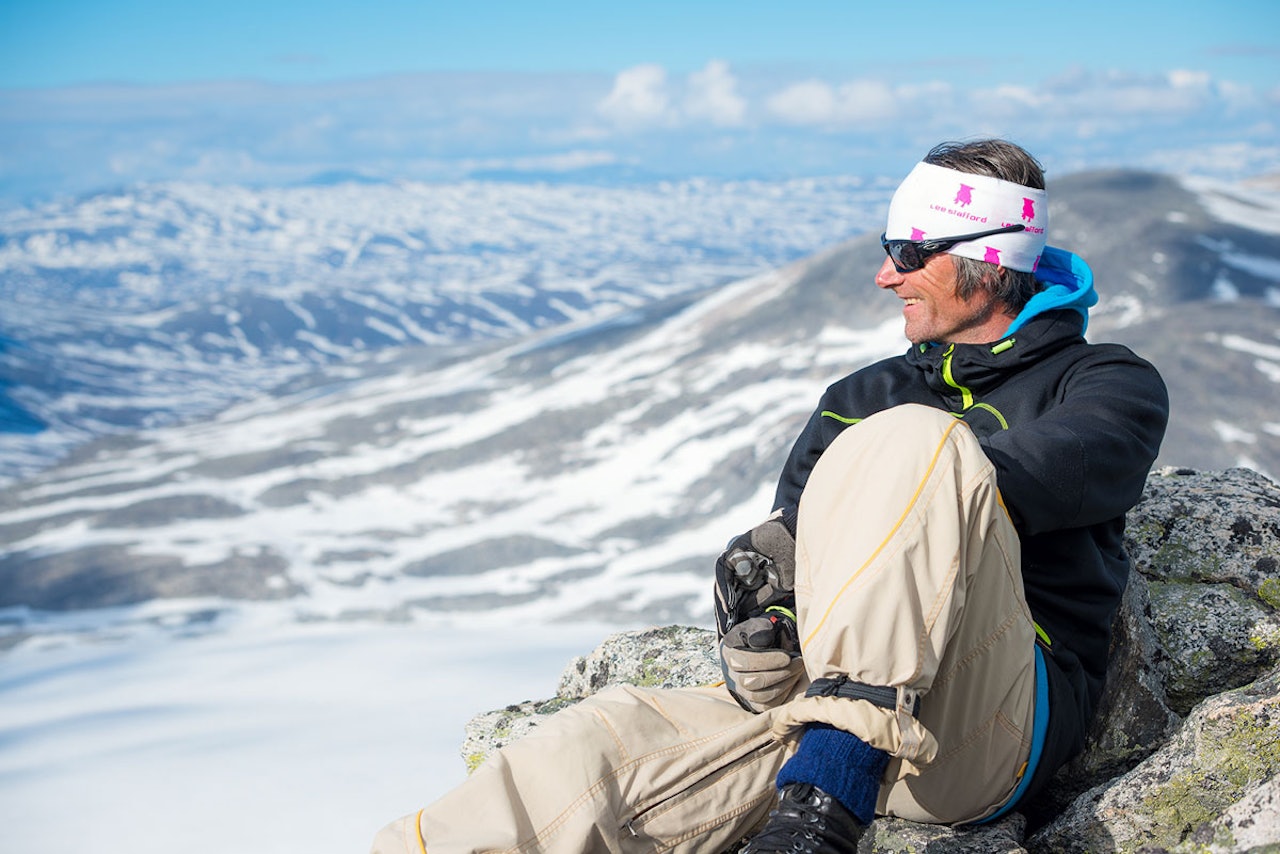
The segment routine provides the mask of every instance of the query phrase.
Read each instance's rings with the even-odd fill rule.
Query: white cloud
[[[683,106],[684,114],[693,119],[705,119],[718,126],[737,126],[743,123],[747,108],[747,101],[737,92],[737,78],[731,73],[728,63],[718,60],[712,60],[701,70],[691,74],[688,81],[688,87]]]
[[[812,125],[829,123],[834,119],[836,108],[835,94],[830,84],[817,80],[807,80],[789,86],[768,99],[766,106],[771,114],[785,123],[797,125]]]
[[[1042,106],[1046,99],[1040,94],[1024,86],[1016,85],[1000,85],[993,90],[993,99],[998,103],[1016,105],[1032,108]]]
[[[899,99],[894,90],[886,84],[879,81],[867,80],[855,80],[844,84],[839,88],[837,100],[838,118],[842,123],[868,122],[891,118],[895,114]]]
[[[1228,102],[1210,75],[1201,71],[1173,70],[1158,75],[1139,75],[1116,71],[1089,72],[1078,69],[1046,82],[1040,91],[1046,109],[1060,116],[1070,115],[1099,118],[1124,118],[1160,116],[1186,117],[1220,108]],[[1235,90],[1231,98],[1247,99],[1247,92]]]
[[[1179,69],[1168,71],[1168,81],[1175,88],[1183,89],[1187,88],[1207,89],[1212,79],[1208,73]]]
[[[597,106],[597,112],[616,126],[630,128],[662,126],[673,127],[683,123],[707,122],[720,127],[742,126],[747,110],[747,101],[738,92],[738,82],[725,61],[711,60],[704,68],[689,75],[682,95],[674,96],[665,68],[655,64],[644,64],[623,70],[616,75],[611,91]]]
[[[849,125],[879,121],[891,118],[896,114],[902,97],[911,93],[905,89],[900,93],[881,81],[868,80],[853,80],[834,88],[824,81],[811,79],[790,86],[768,99],[766,106],[771,114],[784,123],[796,125]]]
[[[617,74],[611,91],[597,108],[600,114],[620,125],[631,126],[661,123],[668,118],[669,102],[666,70],[659,65],[645,64],[623,70]]]

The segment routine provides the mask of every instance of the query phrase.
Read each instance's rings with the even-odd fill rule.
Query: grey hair
[[[944,142],[932,148],[924,158],[924,162],[972,174],[985,175],[1036,189],[1045,189],[1043,166],[1028,152],[1014,143],[998,139],[985,139],[969,142]],[[1033,273],[1009,269],[978,260],[952,255],[956,273],[956,293],[959,298],[967,300],[980,290],[986,291],[1012,312],[1017,313],[1040,288]]]

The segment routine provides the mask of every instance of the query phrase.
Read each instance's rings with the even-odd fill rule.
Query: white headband
[[[886,238],[911,240],[940,239],[1018,224],[1026,226],[1023,231],[989,236],[955,245],[948,253],[1021,271],[1034,271],[1045,245],[1048,213],[1046,192],[988,176],[971,174],[923,162],[917,164],[896,191],[889,208]]]

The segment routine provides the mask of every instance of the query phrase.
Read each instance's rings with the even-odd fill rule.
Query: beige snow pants
[[[885,411],[844,430],[818,461],[802,495],[797,534],[797,617],[808,679],[846,674],[854,681],[897,688],[898,709],[887,709],[863,700],[803,696],[806,679],[791,700],[758,716],[744,711],[721,686],[667,690],[625,686],[608,689],[556,714],[528,736],[491,756],[464,783],[425,809],[383,828],[374,841],[374,854],[463,854],[467,852],[703,852],[717,854],[762,825],[776,799],[774,779],[807,722],[828,722],[891,754],[876,812],[932,823],[970,822],[991,814],[1010,797],[1028,760],[1034,707],[1034,626],[1023,596],[1017,536],[997,491],[994,471],[966,424],[939,410],[910,404]],[[919,695],[919,718],[909,713]]]

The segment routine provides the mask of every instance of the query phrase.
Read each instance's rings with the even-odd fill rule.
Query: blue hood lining
[[[1088,327],[1088,309],[1098,302],[1092,271],[1083,259],[1071,252],[1046,245],[1035,272],[1036,279],[1044,283],[1043,289],[1032,297],[1013,321],[1002,337],[1011,335],[1033,318],[1048,311],[1068,308],[1079,312],[1084,320],[1084,330]]]

